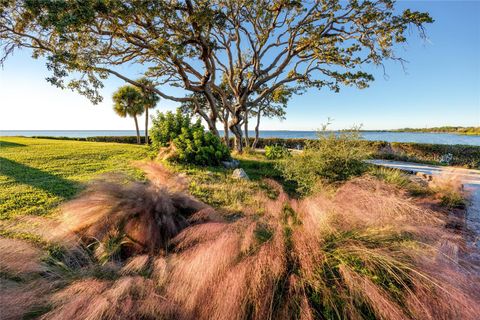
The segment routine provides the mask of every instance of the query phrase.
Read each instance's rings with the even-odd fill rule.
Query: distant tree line
[[[440,133],[452,133],[470,135],[480,135],[480,127],[471,127],[451,126],[442,126],[442,127],[420,128],[405,128],[394,130],[392,131],[401,132],[419,132]]]

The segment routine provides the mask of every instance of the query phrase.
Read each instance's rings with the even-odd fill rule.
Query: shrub
[[[289,150],[286,147],[278,145],[275,145],[271,146],[266,146],[265,149],[265,154],[266,158],[272,160],[285,158],[290,156],[291,154]]]
[[[338,134],[332,133],[319,132],[318,136],[318,140],[308,142],[304,150],[301,154],[286,159],[279,163],[279,168],[287,180],[292,180],[298,184],[298,190],[302,193],[307,194],[311,192],[315,185],[322,181],[330,182],[344,181],[354,176],[360,175],[366,170],[367,166],[364,160],[368,158],[371,154],[370,149],[360,138],[360,134],[358,130],[353,130],[349,132],[343,132]]]
[[[177,110],[176,113],[169,111],[165,113],[162,113],[158,111],[155,117],[152,117],[152,127],[149,132],[152,142],[152,146],[157,149],[161,147],[165,147],[169,145],[171,141],[177,137],[182,133],[182,128],[194,128],[201,127],[199,120],[194,124],[191,123],[191,118],[187,115],[183,114],[180,110]]]
[[[189,163],[201,165],[218,165],[223,160],[227,160],[230,156],[229,150],[221,141],[218,137],[209,132],[204,131],[203,127],[193,127],[189,128],[183,128],[181,134],[172,141],[176,149],[177,153],[176,159],[180,162],[185,163]]]
[[[171,147],[168,153],[168,158],[182,163],[188,163],[202,165],[218,165],[222,160],[226,160],[230,158],[229,149],[223,144],[219,138],[210,132],[206,132],[198,119],[194,124],[188,115],[183,115],[179,109],[176,113],[168,112],[164,114],[159,112],[153,120],[153,125],[150,134],[153,148]]]

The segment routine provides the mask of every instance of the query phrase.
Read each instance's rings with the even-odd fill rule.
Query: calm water
[[[445,144],[459,144],[480,146],[480,136],[474,136],[440,133],[394,132],[368,131],[362,133],[363,138],[367,140],[379,140],[391,142],[413,142],[422,143]],[[105,131],[99,130],[87,130],[41,131],[26,131],[0,130],[0,136],[46,136],[69,137],[113,136],[135,136],[135,130],[109,130]],[[261,131],[260,136],[266,138],[272,137],[285,138],[303,138],[316,139],[316,131]],[[255,136],[252,131],[249,136]],[[143,131],[140,132],[143,136]]]

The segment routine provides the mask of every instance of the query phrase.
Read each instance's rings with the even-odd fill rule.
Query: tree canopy
[[[113,95],[112,98],[114,102],[114,110],[120,117],[135,116],[142,114],[144,111],[144,106],[142,96],[139,90],[134,87],[130,85],[120,87]]]
[[[288,92],[298,93],[310,87],[327,88],[338,91],[342,84],[364,88],[375,78],[360,68],[365,63],[380,65],[387,59],[400,59],[393,50],[396,43],[404,43],[409,26],[415,27],[424,35],[424,25],[433,21],[429,14],[408,10],[397,12],[394,0],[327,0],[305,1],[279,0],[179,0],[161,1],[87,0],[83,1],[3,0],[0,7],[0,39],[3,50],[2,62],[18,47],[32,48],[34,58],[44,56],[52,73],[48,80],[56,86],[73,89],[88,97],[94,103],[101,101],[102,81],[112,74],[136,86],[146,87],[122,72],[121,65],[134,63],[142,69],[143,75],[159,84],[182,88],[191,94],[174,96],[157,87],[148,88],[162,98],[194,105],[199,103],[195,96],[201,95],[207,103],[208,112],[201,113],[210,130],[217,134],[216,123],[224,109],[230,114],[228,125],[240,143],[242,135],[240,125],[247,109],[274,94],[280,88],[288,88]]]

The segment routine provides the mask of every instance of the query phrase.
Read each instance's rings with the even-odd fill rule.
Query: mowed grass
[[[0,137],[0,220],[8,219],[21,215],[50,215],[60,203],[71,198],[81,190],[89,180],[101,174],[109,172],[120,172],[130,175],[140,177],[142,172],[132,166],[132,161],[147,158],[148,148],[143,146],[124,144],[42,139],[18,137]]]

